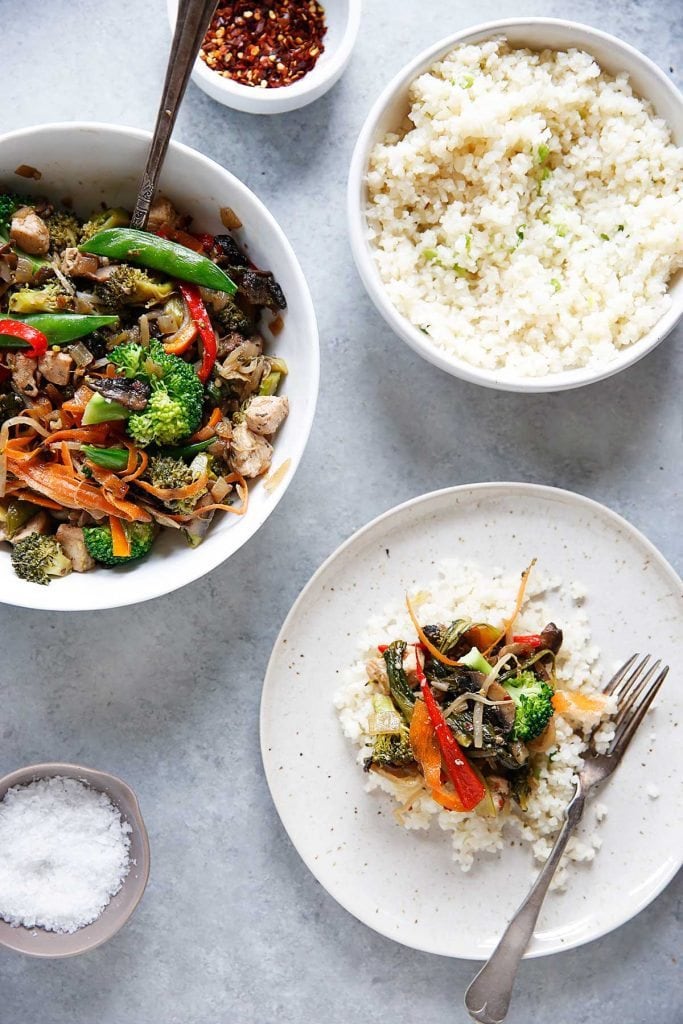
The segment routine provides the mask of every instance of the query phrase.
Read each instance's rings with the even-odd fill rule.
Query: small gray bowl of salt
[[[0,945],[37,957],[52,958],[68,957],[92,950],[112,937],[128,921],[141,899],[148,881],[150,860],[148,836],[135,794],[126,783],[112,775],[73,764],[49,763],[23,768],[0,779]]]

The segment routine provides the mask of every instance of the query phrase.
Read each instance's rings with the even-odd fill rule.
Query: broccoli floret
[[[80,242],[81,244],[99,232],[110,228],[121,227],[128,227],[130,220],[130,216],[128,212],[121,208],[114,208],[101,211],[93,215],[80,229]]]
[[[390,697],[384,694],[375,694],[372,699],[376,727],[383,727],[395,731],[380,732],[375,736],[372,753],[367,764],[367,768],[371,764],[375,764],[385,767],[400,767],[415,761],[409,738],[409,730],[405,722],[397,711]]]
[[[192,483],[193,475],[189,465],[182,460],[167,456],[155,456],[150,459],[148,474],[153,485],[158,488],[170,489],[182,487]]]
[[[91,556],[100,563],[109,566],[125,564],[143,557],[148,554],[153,544],[156,534],[154,524],[140,523],[124,524],[124,528],[131,545],[131,552],[129,556],[114,556],[111,530],[109,526],[84,527],[83,532],[85,544]]]
[[[108,308],[118,309],[123,306],[140,305],[150,306],[167,300],[174,290],[174,286],[170,281],[163,282],[155,279],[145,270],[125,264],[120,264],[115,267],[108,278],[95,286],[94,292],[99,302]]]
[[[80,232],[80,225],[78,219],[70,212],[57,210],[45,220],[50,233],[50,247],[52,251],[60,251],[68,247],[74,247],[78,245]]]
[[[201,422],[204,388],[193,367],[179,357],[167,354],[159,342],[153,340],[149,349],[136,344],[120,345],[111,352],[110,359],[128,377],[136,377],[149,383],[152,392],[145,411],[131,415],[128,421],[128,433],[139,445],[145,446],[154,442],[162,445],[175,444],[194,432]]]
[[[552,698],[554,691],[550,685],[537,677],[532,671],[526,670],[515,677],[504,681],[503,686],[516,704],[512,739],[528,742],[539,736],[545,729],[553,714]]]
[[[50,281],[40,289],[23,288],[11,295],[9,301],[9,312],[18,314],[49,313],[75,310],[75,298],[64,290],[58,282]]]
[[[193,483],[209,468],[209,457],[203,453],[199,453],[188,466],[183,460],[167,456],[159,456],[150,458],[149,475],[154,486],[160,488],[174,488],[183,487]],[[178,514],[188,514],[193,511],[200,497],[207,492],[208,487],[190,498],[181,500],[172,500],[164,502],[167,507]]]
[[[12,551],[11,558],[12,565],[17,576],[27,581],[45,585],[49,584],[52,577],[61,577],[71,572],[72,566],[71,560],[66,556],[61,546],[54,537],[36,533],[32,533],[16,543]]]
[[[21,205],[22,201],[18,196],[11,194],[0,194],[0,235],[6,239],[8,237],[11,224],[12,217],[17,208]]]
[[[245,337],[249,337],[254,332],[255,326],[252,320],[233,302],[228,302],[223,309],[213,314],[213,319],[220,326],[221,333],[226,334],[236,332]]]

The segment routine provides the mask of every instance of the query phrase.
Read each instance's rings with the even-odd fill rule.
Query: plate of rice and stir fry
[[[41,586],[67,574],[135,564],[150,553],[163,530],[180,534],[192,548],[202,543],[216,515],[248,515],[249,485],[271,469],[274,438],[289,412],[288,398],[278,393],[288,365],[267,347],[258,325],[267,312],[271,335],[281,330],[287,300],[272,273],[254,266],[229,232],[241,225],[232,209],[220,211],[226,233],[214,235],[194,233],[190,219],[161,196],[152,205],[147,232],[129,228],[130,213],[122,208],[98,209],[85,219],[43,198],[0,193],[0,541],[11,546],[12,569],[21,579]]]
[[[615,514],[585,498],[552,488],[504,483],[456,487],[422,496],[387,512],[344,543],[309,581],[283,626],[266,675],[261,706],[261,743],[267,779],[284,827],[313,874],[348,911],[383,934],[412,947],[444,955],[476,959],[488,956],[555,842],[589,743],[606,752],[614,733],[615,699],[602,693],[608,678],[630,655],[652,649],[673,660],[681,652],[680,580],[648,541]],[[609,780],[590,803],[560,862],[527,955],[543,955],[591,940],[628,919],[659,893],[681,863],[681,828],[668,812],[682,787],[667,752],[681,711],[680,693],[670,686],[650,711],[613,784]]]

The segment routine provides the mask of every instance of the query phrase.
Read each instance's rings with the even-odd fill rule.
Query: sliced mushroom
[[[503,702],[493,709],[503,729],[507,732],[511,729],[514,723],[515,715],[515,703],[502,685],[495,681],[490,684],[487,692],[487,696],[489,700]]]
[[[122,377],[108,378],[95,378],[89,377],[86,382],[89,388],[97,392],[107,399],[112,400],[135,412],[143,411],[148,404],[150,393],[150,387],[148,383],[134,379]]]

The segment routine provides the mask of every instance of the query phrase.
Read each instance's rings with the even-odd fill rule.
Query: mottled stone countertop
[[[322,380],[317,418],[305,457],[288,494],[256,537],[209,578],[152,603],[108,613],[57,615],[0,606],[0,641],[3,653],[0,771],[43,760],[75,761],[117,772],[136,787],[152,841],[152,875],[145,899],[129,926],[103,948],[70,962],[39,962],[0,950],[0,1020],[5,1024],[257,1024],[446,1024],[465,1020],[461,997],[474,965],[414,952],[376,935],[341,909],[309,874],[280,827],[261,768],[257,727],[260,686],[273,640],[291,603],[316,566],[347,536],[378,513],[417,494],[455,483],[511,479],[559,485],[603,501],[645,532],[679,570],[683,561],[680,518],[682,330],[621,376],[587,389],[531,398],[481,389],[446,376],[396,341],[365,295],[353,266],[345,226],[345,178],[353,144],[372,99],[409,57],[443,35],[479,21],[514,15],[566,15],[569,9],[557,0],[483,0],[473,8],[439,0],[366,0],[359,43],[342,82],[312,107],[275,118],[252,117],[221,107],[190,85],[175,136],[227,166],[263,199],[289,236],[312,288],[321,334]],[[3,37],[1,130],[47,121],[91,119],[148,127],[153,124],[170,35],[163,0],[56,0],[31,6],[0,0]],[[679,877],[643,914],[608,936],[581,949],[523,964],[510,1024],[650,1024],[683,1020],[680,966],[681,884]],[[643,50],[674,78],[681,70],[680,11],[675,0],[575,0],[570,16],[613,32]]]

